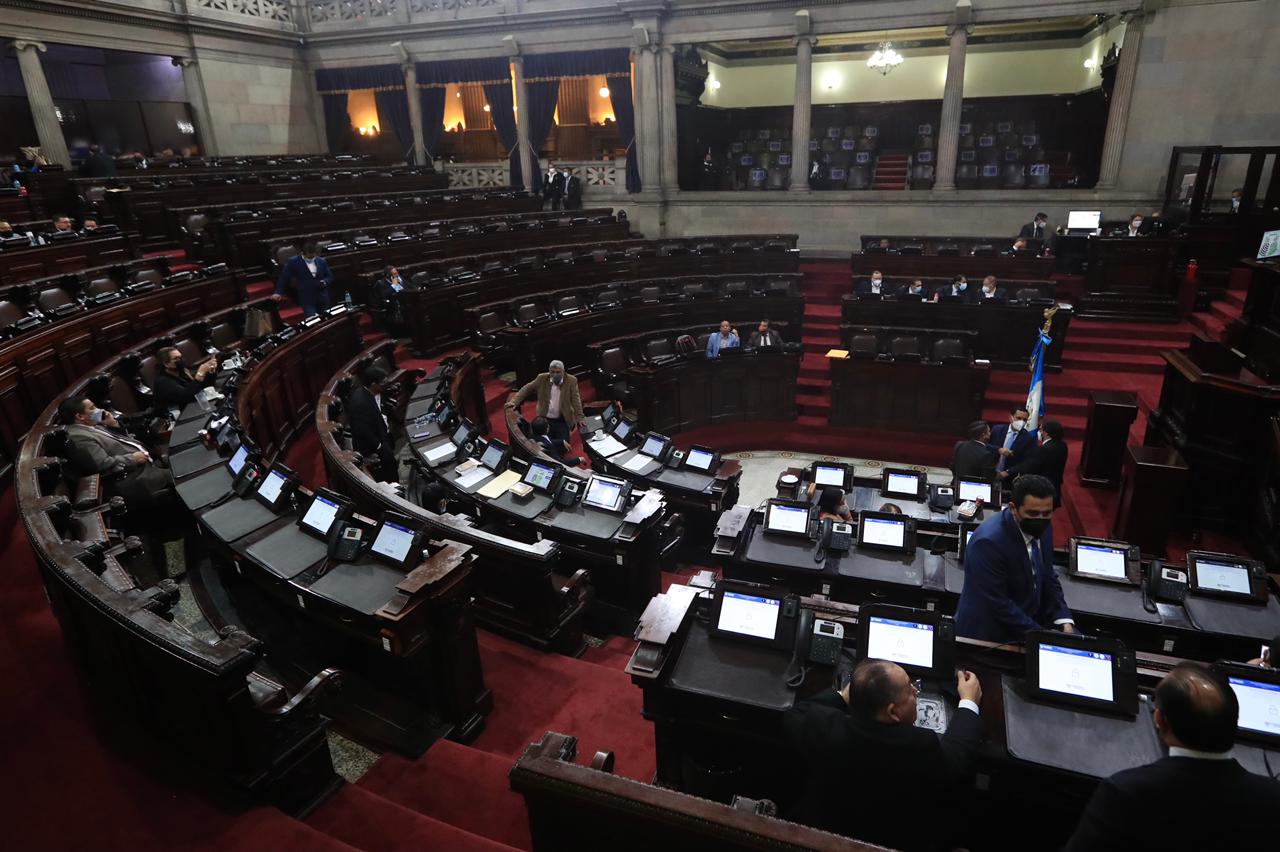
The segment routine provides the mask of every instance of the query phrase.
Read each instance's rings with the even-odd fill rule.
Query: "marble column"
[[[805,35],[796,37],[795,93],[793,111],[791,165],[789,189],[793,191],[809,191],[809,141],[811,133],[812,93],[812,51],[814,40],[812,36]]]
[[[512,71],[516,94],[517,145],[520,153],[519,158],[525,189],[531,193],[534,189],[535,169],[541,167],[534,160],[528,132],[528,120],[520,114],[519,109],[523,108],[527,111],[527,89],[524,77],[522,57],[516,56],[511,59]]]
[[[423,121],[420,95],[417,85],[416,65],[412,62],[407,62],[402,67],[413,139],[412,162],[417,165],[423,165],[425,161],[425,149]]]
[[[196,59],[183,57],[173,57],[171,61],[173,65],[182,69],[183,78],[187,100],[190,107],[196,134],[196,139],[202,156],[218,156],[215,132],[209,110],[201,72]]]
[[[1143,31],[1144,16],[1141,12],[1126,16],[1126,28],[1110,102],[1096,189],[1108,190],[1116,187],[1122,156]]]
[[[13,42],[40,147],[48,162],[70,167],[70,157],[51,93],[38,54],[48,50],[43,43],[30,40],[18,39]]]
[[[635,121],[640,153],[640,171],[643,190],[656,192],[662,185],[661,167],[662,159],[662,145],[658,69],[656,44],[637,48],[635,57],[636,87]]]
[[[678,149],[675,66],[674,60],[675,48],[669,45],[665,45],[660,48],[661,61],[661,153],[662,187],[669,192],[678,191]]]
[[[933,187],[934,191],[954,191],[960,119],[962,114],[963,85],[967,48],[967,43],[970,27],[962,25],[952,25],[947,31],[950,43],[949,54],[938,133],[937,155],[935,167],[935,181]]]

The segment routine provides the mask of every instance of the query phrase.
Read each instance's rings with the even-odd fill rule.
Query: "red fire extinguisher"
[[[1197,280],[1198,264],[1197,260],[1193,258],[1188,263],[1186,271],[1186,281],[1189,283],[1193,283]]]

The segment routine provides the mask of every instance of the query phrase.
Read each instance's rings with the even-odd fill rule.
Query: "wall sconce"
[[[600,98],[609,98],[611,93],[607,86],[603,86],[598,90],[598,94]]]
[[[363,136],[376,136],[379,132],[379,128],[376,126],[370,125],[372,126],[362,126],[357,129],[359,134]]]
[[[1083,67],[1088,70],[1094,70],[1098,67],[1098,63],[1096,59],[1092,57],[1088,57],[1083,62]]]
[[[715,78],[710,78],[707,83],[708,87],[714,92],[718,91],[721,87],[721,81]]]

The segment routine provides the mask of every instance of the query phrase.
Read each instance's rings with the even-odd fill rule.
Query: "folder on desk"
[[[450,441],[446,441],[433,447],[419,449],[419,452],[428,463],[433,465],[437,464],[451,456],[457,452],[457,447]]]
[[[833,358],[846,359],[850,356],[848,350],[838,349],[830,349],[826,354],[826,358]]]
[[[654,463],[654,459],[641,453],[637,453],[620,465],[629,472],[639,473],[647,469]]]
[[[496,499],[506,493],[516,482],[520,481],[520,474],[514,471],[509,470],[494,478],[477,492],[481,496],[490,499]]]

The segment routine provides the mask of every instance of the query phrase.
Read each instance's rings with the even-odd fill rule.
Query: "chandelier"
[[[904,61],[903,56],[893,49],[891,41],[881,41],[876,50],[867,61],[868,67],[878,72],[882,75],[886,75]]]

